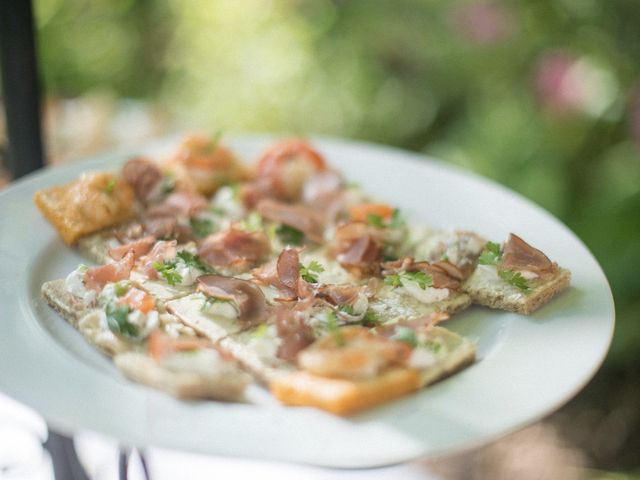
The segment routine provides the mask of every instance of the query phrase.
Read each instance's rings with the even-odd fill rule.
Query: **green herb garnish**
[[[283,244],[288,245],[292,245],[297,246],[303,243],[304,236],[303,232],[297,229],[284,224],[282,224],[276,228],[275,232],[278,237]]]
[[[381,320],[378,313],[368,308],[360,322],[364,326],[370,328],[374,327],[380,324]]]
[[[394,261],[398,259],[398,256],[396,255],[394,246],[390,244],[387,244],[383,247],[382,256],[383,261]]]
[[[207,236],[212,233],[214,229],[214,225],[212,221],[208,219],[190,218],[189,222],[195,236],[199,238],[203,238]]]
[[[384,228],[385,224],[383,218],[379,215],[371,213],[368,213],[366,217],[367,223],[372,226],[379,228]]]
[[[310,283],[318,283],[318,279],[316,273],[321,273],[325,271],[324,267],[320,263],[313,259],[306,267],[301,263],[299,265],[299,271],[301,278]]]
[[[396,326],[395,333],[390,339],[400,341],[408,344],[414,349],[417,345],[417,339],[415,331],[410,328],[402,326]]]
[[[115,283],[114,284],[114,291],[116,295],[116,296],[120,297],[126,294],[129,290],[131,286],[131,283],[127,280],[123,280]]]
[[[389,223],[389,227],[394,228],[398,228],[404,226],[406,223],[404,219],[401,215],[400,210],[396,208],[393,212],[391,219]]]
[[[263,222],[262,217],[259,213],[254,211],[250,213],[247,217],[240,222],[240,228],[246,231],[250,232],[257,231],[263,229]]]
[[[203,272],[208,273],[214,273],[214,269],[197,255],[192,253],[187,250],[182,250],[176,254],[176,257],[180,259],[184,262],[187,267],[195,268]]]
[[[525,293],[529,293],[531,290],[527,280],[523,277],[521,273],[511,270],[499,270],[498,273],[501,279],[507,283],[517,288]]]
[[[104,188],[104,192],[109,195],[112,194],[113,191],[116,185],[116,180],[114,179],[110,179],[107,184]]]
[[[422,345],[426,348],[430,350],[435,353],[438,353],[442,347],[442,343],[432,340],[428,340]]]
[[[333,337],[338,347],[339,346],[344,346],[346,343],[345,339],[338,325],[338,320],[335,312],[331,311],[327,316],[327,320],[326,325],[328,331]]]
[[[106,305],[105,312],[109,329],[115,333],[119,334],[132,339],[136,339],[139,333],[137,326],[129,322],[128,316],[131,311],[130,307],[124,305],[120,305],[112,302]]]
[[[355,314],[354,309],[352,305],[344,304],[337,306],[338,311],[342,312],[349,315],[354,316]]]
[[[153,267],[165,280],[169,285],[174,286],[180,284],[182,281],[182,276],[175,271],[176,265],[175,261],[168,262],[166,261],[162,263],[155,261],[157,262],[153,262]]]
[[[484,249],[478,259],[478,263],[484,265],[497,265],[501,260],[501,248],[499,244],[489,241],[485,245]]]
[[[398,287],[402,285],[402,279],[418,283],[418,286],[423,290],[432,285],[433,281],[432,276],[421,271],[414,272],[403,272],[396,274],[386,276],[384,281],[386,285],[389,285],[394,287]]]

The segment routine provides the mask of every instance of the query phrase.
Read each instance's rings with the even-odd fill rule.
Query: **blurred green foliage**
[[[640,361],[640,62],[639,2],[635,0],[541,0],[516,2],[400,0],[216,0],[36,0],[36,7],[46,90],[51,96],[76,96],[98,87],[110,89],[119,97],[140,97],[168,109],[188,127],[224,126],[227,131],[268,130],[337,135],[372,140],[426,152],[477,171],[523,193],[566,221],[592,250],[605,269],[615,295],[619,323],[608,367],[619,367]]]

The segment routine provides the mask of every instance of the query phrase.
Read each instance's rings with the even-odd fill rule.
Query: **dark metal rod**
[[[54,476],[56,480],[89,480],[89,479],[78,459],[72,439],[49,430],[47,439],[44,446],[51,455],[54,472]]]
[[[0,0],[0,56],[7,129],[9,143],[8,168],[14,178],[18,178],[43,166],[43,148],[41,131],[40,100],[35,37],[34,33],[32,4],[30,0]]]

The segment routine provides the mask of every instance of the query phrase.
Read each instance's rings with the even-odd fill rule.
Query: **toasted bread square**
[[[34,196],[34,202],[41,212],[54,227],[64,242],[70,245],[75,243],[81,237],[122,222],[133,215],[134,192],[126,182],[108,173],[83,174],[79,179],[62,186],[56,186],[37,191]]]
[[[549,279],[541,279],[531,282],[531,288],[529,292],[525,292],[505,282],[499,277],[495,265],[479,265],[469,279],[464,283],[463,288],[472,298],[474,303],[497,309],[528,315],[536,311],[569,286],[572,274],[567,270],[560,267]]]
[[[344,379],[323,377],[300,371],[277,377],[270,385],[270,389],[273,395],[285,405],[298,406],[313,406],[340,415],[347,415],[394,399],[421,388],[420,376],[417,370],[398,368],[392,368],[371,379],[357,381]]]

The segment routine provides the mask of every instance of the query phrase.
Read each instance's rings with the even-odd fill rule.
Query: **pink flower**
[[[534,79],[535,92],[541,105],[554,114],[560,114],[583,113],[595,116],[602,114],[616,98],[618,91],[618,87],[614,77],[609,71],[595,64],[588,58],[580,57],[563,50],[555,50],[544,54],[535,66]]]
[[[503,5],[497,2],[487,1],[479,1],[475,3],[466,5],[455,10],[453,16],[453,20],[456,27],[463,36],[476,43],[483,45],[487,45],[494,44],[510,35],[513,30],[513,18],[511,12]]]

